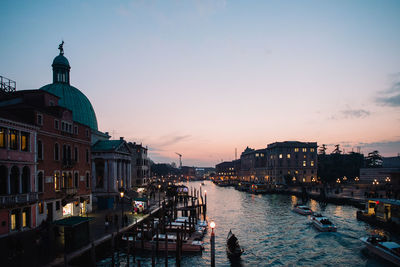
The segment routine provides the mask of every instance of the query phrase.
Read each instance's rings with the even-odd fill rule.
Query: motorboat
[[[336,226],[326,217],[325,217],[318,213],[319,214],[314,214],[311,219],[313,224],[319,231],[324,232],[336,232],[337,230]]]
[[[239,243],[238,239],[236,237],[232,232],[231,229],[228,234],[227,239],[226,249],[228,257],[235,258],[235,257],[239,257],[242,255],[243,251],[240,246]]]
[[[364,237],[360,238],[360,239],[366,246],[369,251],[394,264],[398,266],[400,266],[400,244],[391,241],[387,241],[387,238],[383,236],[375,235],[371,235],[373,236]]]
[[[312,215],[313,213],[313,212],[309,207],[302,205],[296,205],[294,209],[292,210],[302,215]]]

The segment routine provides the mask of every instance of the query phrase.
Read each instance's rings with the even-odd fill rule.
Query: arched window
[[[75,181],[75,188],[78,188],[79,186],[79,176],[78,172],[75,172],[74,183]]]
[[[4,195],[7,194],[7,188],[8,172],[7,167],[3,165],[1,165],[0,168],[0,194]]]
[[[19,177],[20,171],[19,173],[19,168],[15,166],[14,165],[11,169],[10,178],[10,190],[12,195],[18,194],[19,192]]]
[[[30,189],[30,168],[26,166],[24,166],[22,172],[22,193],[28,193]]]
[[[90,186],[90,174],[88,173],[86,173],[86,187],[89,188]]]
[[[54,159],[58,161],[59,159],[59,147],[58,143],[55,143],[54,148]]]
[[[43,172],[39,172],[37,178],[38,188],[38,192],[43,192]]]

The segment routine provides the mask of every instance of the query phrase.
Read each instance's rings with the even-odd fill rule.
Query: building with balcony
[[[292,182],[304,182],[308,183],[317,181],[317,142],[312,142],[284,141],[286,142],[276,142],[268,145],[266,150],[267,160],[267,175],[266,179],[269,183],[278,184],[286,184]]]
[[[32,173],[35,177],[35,187],[39,195],[39,200],[37,207],[36,223],[39,224],[44,220],[52,221],[68,216],[84,214],[91,210],[91,154],[90,147],[92,130],[97,132],[97,122],[93,108],[85,95],[76,88],[70,85],[70,68],[68,60],[64,56],[62,46],[60,46],[60,53],[53,61],[53,82],[37,90],[25,90],[2,93],[0,97],[0,116],[37,127],[36,146],[36,170]]]
[[[132,165],[131,163],[132,172],[131,170],[132,176],[132,185],[136,185],[137,186],[147,184],[148,180],[150,177],[150,162],[147,154],[148,150],[147,147],[143,147],[142,144],[138,144],[130,142],[127,144],[132,152],[131,157],[132,155]]]
[[[38,200],[37,190],[35,180],[36,167],[35,158],[36,139],[37,127],[27,124],[11,120],[0,118],[0,236],[8,235],[10,233],[31,229],[36,227],[36,212]]]

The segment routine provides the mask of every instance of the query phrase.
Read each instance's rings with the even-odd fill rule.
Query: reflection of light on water
[[[258,198],[261,198],[262,197],[259,193],[258,196]]]
[[[318,205],[317,201],[313,200],[311,200],[310,203],[310,208],[314,211],[318,210],[317,209],[317,205]]]
[[[298,200],[297,196],[292,195],[291,198],[292,206],[296,205]]]
[[[254,194],[251,194],[251,198],[254,202],[255,196]]]
[[[334,214],[337,216],[342,217],[340,216],[344,216],[343,209],[342,211],[342,206],[338,206],[340,205],[336,206],[335,211],[334,209]]]

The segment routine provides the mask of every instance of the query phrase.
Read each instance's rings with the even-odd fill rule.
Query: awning
[[[94,219],[95,218],[89,217],[72,216],[67,218],[66,218],[55,221],[54,222],[55,225],[70,227],[74,227],[78,225],[83,223],[88,222]]]

